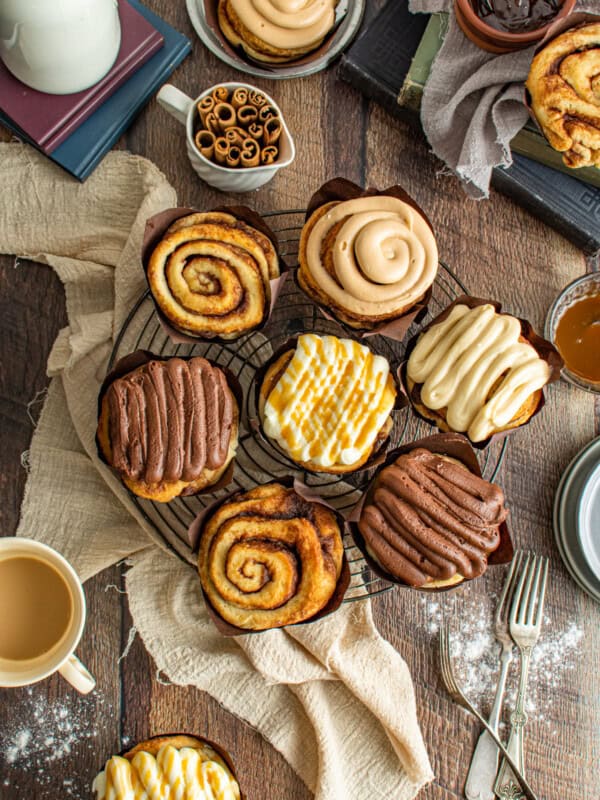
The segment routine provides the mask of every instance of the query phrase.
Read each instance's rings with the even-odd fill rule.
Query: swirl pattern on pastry
[[[551,146],[563,154],[563,160],[567,166],[576,168],[590,166],[600,167],[600,22],[585,25],[568,30],[549,42],[533,59],[526,85],[531,97],[532,110]]]
[[[407,375],[409,382],[420,386],[420,399],[425,407],[434,411],[444,409],[448,427],[453,431],[466,432],[473,443],[483,441],[494,433],[508,427],[528,399],[549,381],[551,370],[546,361],[541,358],[533,346],[522,337],[520,320],[510,315],[497,313],[492,304],[479,305],[472,308],[458,303],[443,321],[432,325],[420,336],[407,362]]]
[[[427,222],[413,207],[396,197],[379,195],[326,204],[313,213],[303,228],[299,251],[300,267],[298,277],[302,288],[319,302],[330,306],[342,319],[350,324],[375,322],[399,316],[422,298],[435,279],[438,267],[438,252],[435,238]]]
[[[189,797],[195,800],[239,800],[240,795],[239,786],[224,763],[210,748],[194,747],[177,748],[167,744],[160,747],[157,754],[153,755],[143,750],[137,752],[130,760],[120,756],[113,756],[106,763],[104,770],[96,777],[93,787],[98,800],[118,800],[123,797],[132,800],[178,800]]]
[[[358,525],[370,555],[388,572],[403,582],[415,586],[474,578],[485,571],[489,554],[498,548],[500,541],[499,527],[508,514],[501,489],[474,474],[461,463],[420,447],[399,458],[379,473],[369,499],[363,507]]]
[[[249,630],[261,630],[293,624],[311,618],[326,605],[334,593],[342,568],[343,548],[340,530],[334,514],[322,505],[306,501],[292,489],[273,483],[253,489],[226,502],[205,523],[201,535],[198,566],[203,589],[212,606],[222,618],[232,625]]]
[[[194,335],[219,335],[225,338],[233,338],[260,325],[268,313],[270,300],[270,287],[269,280],[279,275],[278,257],[272,243],[266,235],[233,216],[222,212],[189,214],[170,226],[151,254],[147,267],[148,282],[155,301],[169,322],[180,331]]]
[[[298,338],[295,351],[275,385],[266,397],[261,415],[265,433],[297,462],[325,469],[337,466],[359,466],[368,459],[379,434],[384,427],[394,406],[396,390],[387,360],[352,340],[304,333]]]

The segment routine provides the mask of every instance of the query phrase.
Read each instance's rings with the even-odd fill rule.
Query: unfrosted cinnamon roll
[[[240,800],[240,788],[230,766],[222,755],[215,750],[215,746],[199,738],[183,735],[154,737],[140,743],[121,756],[112,756],[92,783],[96,800],[117,800],[122,797],[131,800],[148,800],[152,798],[192,798],[218,800]]]
[[[150,289],[160,310],[175,329],[194,336],[216,336],[232,339],[260,325],[268,315],[270,303],[270,280],[279,275],[278,257],[272,242],[266,235],[230,214],[221,212],[189,214],[173,223],[153,250],[147,265],[147,276]]]
[[[571,29],[553,39],[534,57],[526,84],[531,97],[531,108],[551,147],[563,154],[562,159],[567,166],[575,168],[593,166],[600,168],[600,21]]]
[[[241,46],[248,55],[255,60],[277,64],[285,63],[299,58],[317,48],[334,26],[336,0],[219,0],[218,19],[221,30],[228,41],[235,46]]]
[[[292,624],[308,620],[325,607],[333,595],[342,571],[343,547],[339,525],[333,512],[318,503],[307,501],[290,488],[273,482],[227,500],[204,524],[201,534],[198,567],[203,589],[212,607],[228,623],[247,630],[263,630]]]
[[[341,321],[355,328],[372,328],[383,322],[403,315],[424,296],[436,277],[438,266],[438,252],[435,238],[426,220],[417,210],[399,198],[386,195],[375,195],[327,203],[316,209],[304,225],[300,239],[298,281],[303,290],[317,302],[326,307]]]
[[[99,449],[107,463],[116,470],[127,487],[137,495],[160,502],[166,502],[178,496],[194,494],[217,482],[225,472],[235,454],[238,438],[239,413],[236,400],[222,371],[203,358],[194,357],[189,359],[146,360],[142,365],[114,379],[105,389],[101,398],[97,434]]]

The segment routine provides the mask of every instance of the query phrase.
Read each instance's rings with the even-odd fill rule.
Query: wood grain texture
[[[153,160],[177,189],[181,204],[205,208],[231,201],[248,203],[260,210],[303,207],[314,190],[326,179],[340,174],[365,185],[402,184],[428,212],[437,232],[441,254],[473,294],[501,299],[507,310],[527,316],[539,329],[551,300],[565,283],[586,269],[584,258],[571,244],[496,192],[487,203],[467,200],[456,180],[445,175],[421,137],[337,79],[335,67],[317,76],[285,82],[255,80],[281,105],[298,149],[296,161],[256,194],[225,196],[202,183],[189,166],[181,127],[153,100],[118,145]],[[98,679],[98,692],[84,702],[57,676],[27,690],[0,690],[0,800],[88,798],[90,781],[107,756],[153,734],[178,731],[203,734],[223,744],[234,756],[248,800],[308,800],[312,796],[279,754],[254,731],[228,713],[211,698],[194,688],[166,685],[138,637],[120,661],[132,629],[120,570],[113,567],[86,584],[90,618],[79,650]],[[561,383],[550,388],[546,410],[513,438],[499,479],[509,499],[515,541],[551,557],[551,583],[547,603],[552,629],[559,630],[574,619],[587,633],[572,669],[562,671],[559,689],[539,676],[538,694],[545,709],[544,719],[532,722],[527,739],[527,763],[532,785],[548,800],[596,800],[600,718],[597,660],[600,632],[598,607],[574,585],[558,556],[551,531],[551,506],[557,483],[569,459],[599,431],[600,401]],[[45,365],[53,340],[66,319],[61,285],[49,269],[3,256],[0,260],[0,420],[0,514],[3,535],[15,533],[26,474],[20,461],[33,433],[27,405],[46,384]],[[439,677],[429,606],[420,593],[396,590],[372,601],[376,620],[383,635],[405,656],[414,678],[420,718],[437,779],[419,795],[424,800],[446,800],[461,797],[468,763],[478,732],[476,724],[449,700]],[[217,61],[197,40],[182,3],[151,0],[147,4],[192,39],[194,49],[171,81],[193,97],[214,83],[239,78],[235,71]],[[52,719],[53,710],[67,708],[78,732],[70,752],[48,762],[51,746],[36,740],[36,751],[8,763],[8,751],[23,724],[37,731],[34,713],[41,708]],[[460,618],[461,603],[481,600],[500,587],[504,571],[492,570],[483,578],[440,602]],[[587,268],[598,270],[598,260],[588,263]]]

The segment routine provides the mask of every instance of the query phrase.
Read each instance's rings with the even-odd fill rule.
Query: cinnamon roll
[[[354,328],[372,328],[385,321],[402,316],[424,296],[436,277],[438,266],[438,252],[435,238],[425,218],[413,207],[399,198],[386,195],[376,195],[326,203],[314,211],[304,225],[300,239],[298,281],[302,289],[314,300],[327,308],[341,321]]]
[[[268,315],[270,304],[270,280],[279,275],[279,263],[275,248],[268,236],[228,212],[193,213],[180,219],[170,226],[151,254],[147,266],[148,283],[156,304],[172,326],[183,333],[194,336],[216,336],[232,339],[259,326]]]
[[[141,742],[122,756],[114,755],[106,763],[104,768],[95,778],[92,789],[97,800],[114,800],[125,797],[129,800],[145,800],[156,797],[165,798],[210,798],[214,800],[241,800],[240,788],[228,760],[216,750],[214,745],[202,739],[185,735],[174,735],[157,737]]]
[[[217,482],[223,475],[234,456],[237,445],[239,413],[237,403],[222,371],[203,358],[194,357],[189,359],[145,360],[142,365],[112,380],[101,395],[97,439],[100,451],[107,463],[116,470],[127,487],[136,495],[160,502],[166,502],[180,495],[194,494]]]
[[[430,324],[420,335],[406,365],[407,390],[412,404],[421,415],[435,422],[440,430],[464,432],[472,442],[480,443],[497,433],[517,427],[527,422],[538,408],[542,397],[542,387],[551,380],[551,368],[523,334],[521,321],[513,316],[498,312],[493,304],[484,302],[473,307],[459,301]]]
[[[319,472],[342,473],[354,471],[364,465],[388,438],[393,424],[391,414],[396,398],[396,388],[387,360],[352,340],[312,334],[304,334],[298,337],[296,346],[277,358],[268,368],[262,381],[259,394],[259,412],[264,432],[295,462],[304,468]]]
[[[570,29],[553,39],[534,57],[526,83],[531,99],[531,108],[545,136],[552,147],[563,154],[562,159],[567,166],[575,168],[591,166],[600,167],[600,21]]]
[[[332,598],[342,571],[343,551],[341,532],[334,513],[320,504],[306,501],[292,489],[273,482],[227,500],[204,524],[201,534],[198,567],[204,593],[215,611],[227,622],[242,629],[258,631],[306,621],[323,609]]]
[[[410,586],[426,588],[439,588],[477,577],[485,572],[489,555],[499,547],[501,539],[499,528],[508,515],[502,489],[476,475],[458,460],[419,447],[400,456],[393,463],[381,470],[368,493],[359,518],[358,527],[368,555],[391,577]]]
[[[258,61],[281,64],[297,59],[317,48],[334,27],[336,0],[218,0],[218,22],[224,36],[233,46],[243,48],[247,55]]]

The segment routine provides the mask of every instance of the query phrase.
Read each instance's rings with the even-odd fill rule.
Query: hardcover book
[[[368,96],[378,101],[391,113],[414,124],[419,124],[420,97],[434,56],[441,43],[446,27],[446,17],[435,13],[429,22],[427,15],[410,15],[407,0],[390,0],[342,58],[339,75]],[[600,248],[600,188],[583,182],[569,174],[554,169],[513,152],[513,165],[507,169],[496,168],[493,173],[493,186],[514,200],[569,239],[588,254],[595,254]]]
[[[164,45],[62,143],[48,157],[82,182],[93,170],[129,126],[134,118],[191,50],[191,44],[188,39],[137,0],[129,0],[131,6],[143,16],[163,37]],[[12,131],[18,138],[35,146],[35,142],[8,117],[0,111],[0,122]]]
[[[66,95],[54,95],[31,89],[20,81],[0,62],[0,111],[33,140],[42,152],[49,154],[60,144],[140,67],[163,46],[164,40],[160,33],[136,10],[125,0],[119,0],[119,12],[121,27],[121,46],[115,63],[107,75],[96,84],[84,91]]]

